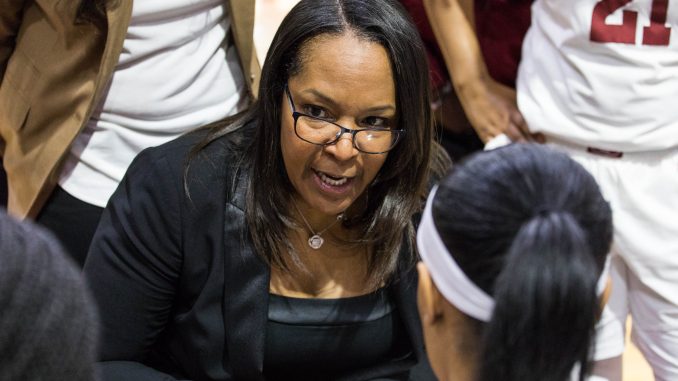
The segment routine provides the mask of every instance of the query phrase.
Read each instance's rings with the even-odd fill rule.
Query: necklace
[[[292,203],[308,229],[313,235],[308,239],[308,245],[315,250],[319,249],[323,245],[324,239],[320,236],[333,226],[339,221],[343,219],[345,213],[340,213],[333,222],[317,233],[313,230],[308,222],[304,216],[301,212],[294,200]]]

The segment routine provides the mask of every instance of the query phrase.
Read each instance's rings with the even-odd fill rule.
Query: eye
[[[390,126],[389,119],[387,118],[372,116],[370,116],[363,119],[362,124],[363,125],[368,128],[389,128]]]
[[[320,119],[329,119],[330,117],[329,113],[323,108],[318,106],[312,105],[304,105],[303,108],[303,113],[312,117]]]

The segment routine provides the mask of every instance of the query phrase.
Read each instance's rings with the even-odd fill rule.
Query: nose
[[[353,142],[354,137],[348,132],[344,132],[335,143],[325,146],[325,151],[335,157],[339,160],[344,161],[349,160],[353,158],[359,154],[359,151],[354,147]]]

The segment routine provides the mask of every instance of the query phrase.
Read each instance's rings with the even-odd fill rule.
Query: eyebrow
[[[308,93],[313,95],[318,98],[322,101],[329,104],[333,107],[338,107],[337,103],[331,98],[320,92],[314,89],[303,90],[302,93]],[[363,112],[376,112],[393,111],[395,114],[396,108],[392,105],[382,105],[380,106],[376,106],[365,109]]]

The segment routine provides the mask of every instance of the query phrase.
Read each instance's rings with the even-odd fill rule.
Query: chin
[[[353,202],[346,202],[327,204],[314,206],[316,207],[313,208],[327,215],[337,215],[345,212],[351,206]]]
[[[306,202],[309,207],[318,212],[328,215],[337,215],[344,212],[348,209],[355,203],[356,199],[355,197],[348,197],[334,198],[330,195],[317,192],[309,192],[301,195],[301,196]]]

